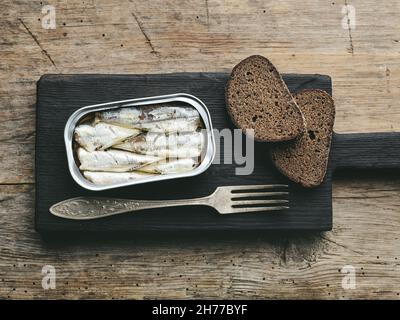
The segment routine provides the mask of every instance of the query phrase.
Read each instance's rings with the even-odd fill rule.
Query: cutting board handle
[[[332,159],[334,168],[367,169],[396,169],[400,168],[400,132],[393,132],[391,133],[370,133],[348,134],[334,134],[332,144]]]

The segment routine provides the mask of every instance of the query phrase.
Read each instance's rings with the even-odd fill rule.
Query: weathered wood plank
[[[343,298],[398,298],[400,284],[399,271],[400,246],[398,246],[400,225],[400,177],[390,179],[388,175],[381,177],[351,179],[340,177],[334,185],[335,226],[333,231],[325,234],[293,235],[258,235],[243,240],[226,237],[211,239],[186,238],[173,240],[169,239],[102,240],[67,243],[43,243],[32,228],[33,186],[1,186],[0,190],[2,226],[1,238],[0,272],[1,276],[0,297],[21,298],[212,298]],[[57,289],[45,291],[41,286],[41,268],[47,264],[55,266],[57,274]],[[356,290],[344,290],[341,286],[343,275],[339,270],[345,265],[353,265],[356,269]]]
[[[234,1],[207,0],[208,6],[197,1],[127,1],[125,6],[118,1],[52,1],[57,11],[57,30],[41,29],[41,1],[18,1],[4,0],[0,12],[0,142],[0,183],[33,183],[34,153],[35,82],[43,73],[152,73],[186,71],[229,71],[234,64],[246,56],[257,53],[270,57],[282,72],[328,74],[332,76],[337,109],[336,132],[400,131],[400,107],[398,100],[400,89],[400,2],[394,1],[351,0],[346,2],[356,8],[357,28],[350,31],[342,28],[342,6],[346,1]],[[243,241],[226,240],[211,244],[199,243],[179,244],[158,242],[133,244],[117,241],[111,244],[72,245],[61,247],[43,243],[33,231],[33,186],[0,186],[1,214],[0,296],[16,298],[40,297],[97,298],[192,297],[363,298],[399,298],[399,286],[399,179],[389,176],[370,178],[353,177],[336,179],[334,186],[334,230],[319,241],[318,236],[262,239]],[[55,264],[59,274],[58,290],[42,291],[40,270],[43,264]],[[353,264],[357,270],[357,289],[344,291],[340,285],[342,275],[337,271],[345,264]],[[43,50],[54,60],[54,66]]]
[[[0,99],[2,122],[0,129],[0,140],[9,140],[12,151],[3,156],[16,167],[25,164],[25,158],[10,156],[25,147],[24,153],[32,155],[32,146],[16,146],[12,137],[31,136],[34,130],[34,102],[35,82],[42,73],[81,73],[88,72],[111,73],[154,73],[178,71],[229,71],[235,63],[246,56],[255,53],[265,54],[273,60],[281,71],[285,72],[330,74],[333,79],[337,111],[336,132],[400,131],[400,108],[397,102],[400,91],[400,45],[398,37],[400,22],[398,11],[399,3],[395,1],[383,5],[370,1],[351,1],[356,10],[356,29],[352,31],[353,53],[349,52],[349,31],[342,28],[342,3],[321,1],[305,1],[300,6],[296,0],[277,3],[218,1],[208,1],[208,19],[206,6],[195,1],[173,1],[168,3],[157,1],[132,1],[120,6],[114,6],[108,1],[60,1],[55,3],[57,15],[57,28],[53,30],[43,29],[39,20],[42,16],[40,1],[30,1],[24,4],[5,1],[0,27],[2,31],[0,45],[1,56]],[[22,180],[5,167],[0,166],[2,173],[0,183],[14,183]],[[32,172],[26,180],[32,179]],[[50,56],[54,66],[46,54]]]

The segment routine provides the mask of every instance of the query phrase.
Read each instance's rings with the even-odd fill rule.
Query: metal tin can
[[[98,191],[140,184],[165,180],[189,177],[201,174],[209,167],[214,159],[216,150],[212,124],[211,118],[208,110],[204,103],[196,97],[185,93],[178,93],[175,94],[134,99],[111,102],[86,106],[79,109],[70,116],[66,124],[64,132],[64,138],[68,162],[69,170],[73,179],[81,186],[86,189],[94,191]],[[145,177],[139,180],[121,183],[117,183],[110,185],[97,185],[87,180],[80,171],[74,157],[73,145],[74,131],[76,126],[82,118],[91,113],[95,112],[127,107],[137,107],[170,102],[181,102],[190,105],[198,111],[204,125],[203,129],[206,134],[204,152],[201,163],[194,169],[190,171],[182,173],[175,173]]]

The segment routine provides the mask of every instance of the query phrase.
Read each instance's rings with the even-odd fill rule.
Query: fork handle
[[[141,200],[119,199],[105,198],[83,197],[72,198],[55,204],[50,208],[50,212],[54,215],[67,219],[82,220],[87,220],[94,219],[130,212],[148,209],[157,208],[178,206],[197,205],[210,205],[210,196],[190,199],[168,200]]]

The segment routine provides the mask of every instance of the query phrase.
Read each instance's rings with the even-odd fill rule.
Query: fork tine
[[[249,205],[256,205],[261,204],[259,205],[266,204],[278,204],[289,203],[289,201],[287,200],[244,200],[240,201],[236,201],[232,202],[232,207],[235,207]]]
[[[237,208],[232,208],[232,211],[229,213],[250,213],[254,212],[273,211],[277,211],[282,210],[289,209],[289,206],[273,206],[271,207],[255,207]]]
[[[260,190],[264,189],[283,188],[287,188],[288,186],[289,185],[281,184],[272,184],[270,185],[251,185],[235,186],[231,187],[231,192],[238,191],[240,191],[237,193],[241,193],[241,190]]]
[[[245,193],[247,192],[242,192],[240,193],[234,193],[231,198],[232,200],[239,199],[246,197],[256,197],[275,196],[280,196],[287,195],[290,193],[288,192],[251,192]]]

